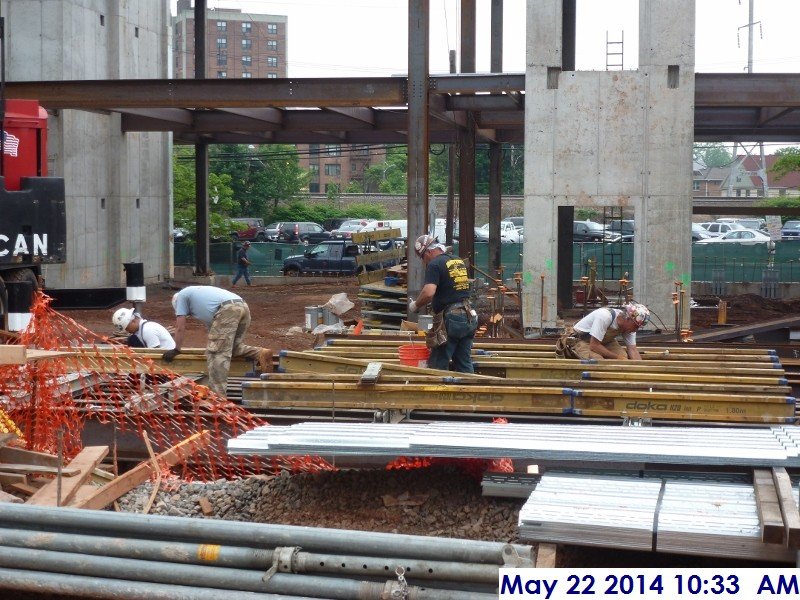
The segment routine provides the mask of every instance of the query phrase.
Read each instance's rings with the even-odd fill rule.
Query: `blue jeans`
[[[243,276],[247,285],[251,285],[251,281],[248,270],[248,266],[237,265],[237,274],[233,279],[231,285],[235,285],[238,280]]]
[[[428,366],[435,369],[450,370],[450,363],[452,360],[452,370],[457,372],[470,373],[474,372],[471,356],[471,352],[474,336],[477,326],[477,317],[473,317],[461,310],[454,310],[444,314],[444,320],[448,338],[447,343],[432,350],[428,361]]]

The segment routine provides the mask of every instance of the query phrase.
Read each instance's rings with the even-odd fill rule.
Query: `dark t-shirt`
[[[237,255],[237,264],[242,267],[247,266],[248,262],[247,261],[247,249],[243,247],[238,250]]]
[[[466,265],[462,259],[445,254],[441,254],[428,263],[425,274],[424,284],[435,284],[437,287],[432,304],[434,312],[439,312],[449,305],[469,298],[470,290],[470,284]]]

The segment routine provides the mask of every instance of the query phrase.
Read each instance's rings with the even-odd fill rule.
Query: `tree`
[[[732,154],[724,145],[715,143],[695,143],[693,147],[693,160],[704,167],[721,167],[730,165],[733,160]]]
[[[800,171],[800,148],[792,147],[788,147],[777,150],[775,154],[778,158],[770,169],[770,172],[775,173],[778,179],[791,172]]]
[[[364,172],[364,178],[367,189],[371,191],[376,191],[387,194],[407,194],[407,168],[408,162],[406,146],[387,146],[387,153],[385,162],[368,167]]]
[[[194,232],[196,228],[196,192],[194,162],[194,148],[187,146],[176,146],[173,151],[173,201],[174,225]],[[233,199],[233,193],[230,176],[210,173],[208,185],[210,199],[209,214],[209,222],[210,234],[212,238],[227,238],[234,228],[230,221],[231,212],[237,207]]]
[[[295,146],[276,144],[269,144],[256,147],[244,145],[214,145],[210,153],[211,171],[218,174],[226,174],[230,176],[235,201],[238,205],[236,216],[254,216],[263,217],[270,208],[274,210],[280,201],[288,201],[295,197],[307,186],[311,174],[300,166]]]

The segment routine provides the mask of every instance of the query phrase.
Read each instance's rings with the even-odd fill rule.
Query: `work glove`
[[[417,313],[418,309],[417,304],[415,300],[411,298],[409,298],[408,310],[412,313]]]
[[[162,358],[164,361],[168,362],[168,363],[173,361],[178,354],[180,353],[179,349],[171,349],[163,353]]]

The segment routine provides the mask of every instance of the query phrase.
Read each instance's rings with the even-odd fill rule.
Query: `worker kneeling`
[[[605,307],[597,309],[585,316],[573,326],[573,331],[562,337],[557,344],[557,354],[568,358],[593,359],[621,359],[642,360],[636,345],[636,332],[649,320],[650,312],[644,305],[631,302],[619,309]],[[624,349],[616,339],[621,334],[625,345]]]
[[[126,341],[127,345],[131,347],[148,348],[158,348],[166,350],[174,349],[176,344],[170,333],[160,323],[143,319],[133,308],[119,308],[112,317],[112,323],[119,334],[126,332],[130,334]]]

